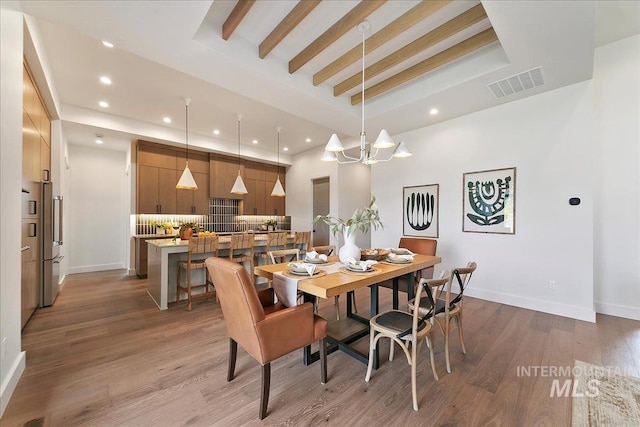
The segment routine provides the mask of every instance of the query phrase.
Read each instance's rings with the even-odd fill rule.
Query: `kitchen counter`
[[[177,268],[177,261],[187,260],[188,240],[162,238],[147,240],[148,247],[147,260],[147,276],[148,286],[147,291],[161,311],[167,309],[168,303],[176,301]],[[264,234],[256,234],[254,248],[254,254],[264,253],[268,237]],[[227,257],[231,237],[221,235],[219,239],[219,257]],[[204,270],[192,271],[192,279],[194,283],[204,283]],[[192,259],[206,259],[212,254],[194,254]],[[293,243],[294,234],[288,234],[288,243]]]

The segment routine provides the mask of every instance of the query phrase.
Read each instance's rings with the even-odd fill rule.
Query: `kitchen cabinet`
[[[141,278],[147,278],[148,251],[148,245],[147,241],[155,239],[164,239],[173,238],[173,236],[165,236],[160,235],[156,236],[142,237],[135,236],[135,263],[136,275]]]
[[[178,178],[176,170],[157,167],[138,165],[138,186],[137,191],[138,209],[138,213],[145,213],[149,214],[158,213],[176,213],[176,199],[177,195],[175,187]]]
[[[210,181],[210,197],[221,199],[243,199],[243,195],[233,194],[230,192],[237,177],[238,171],[238,160],[227,157],[218,155],[211,155],[210,160],[209,183]],[[244,179],[244,165],[240,164],[240,169]]]
[[[285,215],[285,198],[270,196],[276,181],[278,168],[273,165],[262,164],[254,162],[247,162],[245,166],[245,183],[248,193],[243,196],[243,215]],[[284,187],[284,168],[281,168],[280,179]]]
[[[40,177],[42,181],[51,181],[51,151],[50,147],[47,143],[44,138],[40,137],[40,169],[41,177]]]
[[[177,198],[176,213],[181,214],[198,214],[203,215],[208,214],[209,196],[209,156],[204,154],[189,152],[189,167],[191,172],[198,187],[198,190],[177,190]],[[179,179],[184,170],[186,163],[186,152],[178,152],[177,157],[177,178]]]

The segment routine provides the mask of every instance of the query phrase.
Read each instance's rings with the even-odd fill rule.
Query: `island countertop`
[[[168,303],[176,301],[177,266],[177,262],[186,260],[189,240],[168,238],[148,239],[148,265],[147,269],[148,293],[161,310],[167,309]],[[230,235],[220,235],[219,240],[219,248],[218,257],[228,257],[228,251],[231,239]],[[265,253],[267,234],[256,234],[254,242],[254,254]],[[204,282],[204,271],[193,272],[193,281]],[[204,253],[193,255],[193,259],[205,259],[213,255]],[[294,234],[288,234],[287,243],[293,243]],[[202,277],[195,276],[202,273]]]

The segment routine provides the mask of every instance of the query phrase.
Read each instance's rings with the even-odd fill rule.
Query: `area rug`
[[[572,406],[572,427],[621,426],[640,426],[640,378],[626,375],[622,370],[614,367],[609,368],[590,364],[575,359],[573,371],[574,383]]]

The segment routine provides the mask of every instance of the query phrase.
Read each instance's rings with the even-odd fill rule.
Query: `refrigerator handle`
[[[53,198],[54,202],[53,216],[54,230],[54,243],[59,246],[63,245],[63,196],[56,196]],[[57,201],[57,206],[55,205]]]

